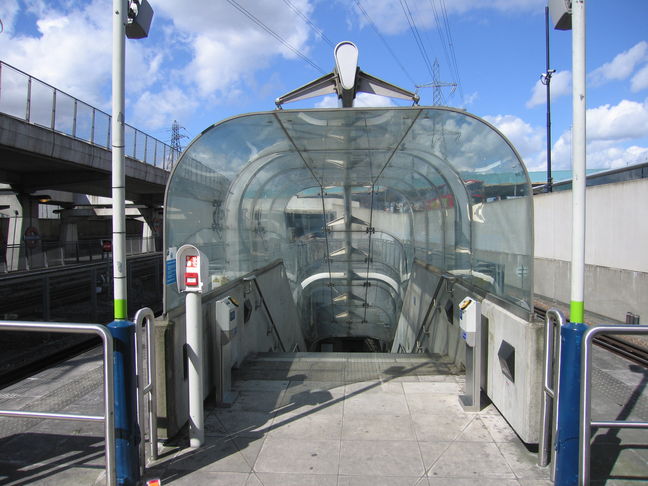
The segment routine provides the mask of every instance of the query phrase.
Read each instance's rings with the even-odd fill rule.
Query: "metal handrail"
[[[544,467],[548,465],[550,460],[552,439],[556,437],[555,423],[555,411],[557,408],[557,383],[554,384],[555,379],[555,374],[554,370],[560,368],[560,344],[559,333],[554,332],[557,327],[559,329],[567,323],[564,314],[557,309],[553,308],[547,311],[545,323],[545,349],[543,375],[542,409],[541,428],[541,432],[539,442],[539,454],[538,465]],[[558,361],[554,368],[554,362],[557,357]]]
[[[111,115],[82,101],[55,87],[38,79],[19,69],[0,60],[0,93],[4,99],[9,99],[6,93],[11,92],[11,85],[2,76],[3,68],[12,71],[25,78],[25,111],[17,115],[9,111],[3,110],[0,102],[0,112],[19,118],[31,124],[43,126],[57,132],[65,134],[94,145],[110,150],[110,139]],[[127,124],[125,126],[133,132],[132,142],[126,148],[128,156],[150,165],[168,170],[172,167],[179,157],[180,153],[169,145]],[[35,97],[32,87],[33,81],[52,92],[49,121],[42,123],[34,120],[35,116],[33,106]],[[80,117],[78,113],[79,104],[91,110],[87,135],[80,134],[78,128]],[[67,119],[65,113],[61,114],[57,113],[57,98],[67,97],[72,103],[72,120]],[[96,122],[98,114],[106,120],[104,133],[94,134],[98,130]],[[137,144],[137,134],[144,135],[143,150],[143,156],[138,155]],[[151,139],[154,146],[152,163],[149,159],[147,151]],[[158,162],[157,145],[162,144],[162,160]],[[63,128],[57,127],[57,120],[65,122]],[[72,128],[66,131],[66,125]]]
[[[115,455],[114,399],[113,354],[113,339],[107,327],[95,324],[6,321],[0,321],[0,330],[48,332],[86,334],[97,334],[102,339],[103,349],[104,380],[104,416],[98,416],[25,411],[17,410],[0,410],[0,416],[87,421],[104,421],[105,443],[105,453],[107,486],[116,486]]]
[[[154,327],[155,314],[150,308],[142,308],[135,315],[134,320],[136,328],[136,370],[138,381],[138,415],[140,430],[144,430],[145,417],[144,408],[145,399],[148,404],[148,418],[150,449],[150,457],[152,461],[158,459],[157,414],[157,402],[155,381],[157,376],[156,367]],[[145,381],[142,351],[143,345],[143,326],[146,330],[147,369]],[[145,443],[143,439],[140,443],[140,465],[142,475],[145,464]]]
[[[648,429],[648,422],[633,422],[620,420],[606,421],[591,421],[591,384],[592,350],[593,339],[599,334],[630,335],[648,335],[648,326],[633,325],[629,326],[619,325],[594,326],[586,331],[583,338],[581,376],[581,395],[580,412],[581,416],[579,450],[579,486],[589,486],[590,464],[591,427],[608,428],[635,428]]]

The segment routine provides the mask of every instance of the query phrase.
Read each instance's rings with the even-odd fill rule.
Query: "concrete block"
[[[515,315],[486,298],[482,303],[482,313],[489,321],[488,331],[487,370],[487,395],[519,436],[525,443],[538,443],[539,435],[543,349],[543,322],[529,322]],[[511,381],[503,372],[497,354],[504,340],[515,349],[515,382]]]

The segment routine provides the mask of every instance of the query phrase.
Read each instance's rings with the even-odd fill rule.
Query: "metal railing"
[[[24,243],[3,245],[0,241],[0,272],[7,273],[18,271],[24,271],[48,268],[83,263],[89,263],[112,259],[111,238],[60,242],[39,241],[35,244]],[[127,237],[126,242],[126,255],[135,255],[156,252],[156,237]],[[110,248],[106,248],[105,242],[110,243]]]
[[[148,422],[150,449],[150,457],[152,461],[158,459],[157,414],[157,403],[155,382],[157,374],[156,369],[154,326],[155,314],[150,308],[142,308],[135,315],[134,320],[136,328],[136,370],[138,381],[138,418],[141,432],[144,437],[145,423],[145,403],[148,410]],[[145,458],[145,440],[141,440],[140,445],[140,462],[141,474],[143,475],[146,463]],[[145,379],[143,351],[144,346],[146,350],[146,381]],[[144,333],[147,337],[144,342]]]
[[[111,116],[104,112],[0,60],[0,112],[23,120],[31,124],[41,126],[106,149],[111,150]],[[129,125],[125,125],[125,155],[134,159],[158,167],[169,170],[179,158],[180,153],[169,145]]]
[[[648,422],[640,422],[619,420],[605,421],[591,421],[591,380],[592,358],[592,342],[595,337],[602,334],[625,335],[648,335],[648,326],[634,325],[630,326],[618,325],[595,326],[586,331],[583,338],[581,376],[581,401],[580,406],[581,414],[579,456],[579,485],[584,486],[589,485],[590,467],[590,451],[591,427],[606,428],[619,428],[648,429]]]
[[[57,413],[51,412],[37,412],[18,410],[0,410],[0,416],[35,418],[65,420],[94,421],[103,421],[105,434],[105,453],[107,486],[116,486],[115,457],[114,399],[113,358],[113,339],[107,327],[95,324],[33,322],[9,321],[0,321],[0,330],[40,332],[74,333],[79,334],[96,334],[102,339],[103,347],[104,387],[104,416],[99,416]]]
[[[557,403],[557,391],[558,387],[556,371],[560,369],[560,329],[567,323],[563,313],[553,308],[546,312],[545,329],[545,353],[544,357],[541,430],[539,441],[539,456],[538,465],[544,467],[549,464],[551,457],[552,442],[556,435],[555,431]],[[552,467],[552,478],[554,477]]]

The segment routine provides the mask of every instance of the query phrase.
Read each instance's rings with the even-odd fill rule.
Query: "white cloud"
[[[2,27],[3,31],[2,34],[6,35],[10,34],[13,30],[14,25],[14,21],[16,14],[19,10],[18,0],[4,0],[0,5],[0,19],[2,22]]]
[[[171,42],[181,41],[192,57],[185,70],[186,80],[194,80],[201,96],[218,95],[227,97],[232,85],[249,82],[256,71],[271,65],[276,55],[289,59],[297,59],[297,55],[257,25],[244,14],[226,2],[214,2],[210,0],[194,0],[190,5],[176,0],[157,0],[156,4],[159,14],[172,23],[176,29]],[[308,55],[309,28],[294,15],[286,14],[285,4],[279,0],[257,2],[249,1],[239,1],[240,5],[284,39],[290,45],[304,55]],[[292,0],[293,5],[307,16],[314,9],[308,0]]]
[[[571,82],[572,78],[571,71],[560,71],[553,74],[550,81],[551,97],[551,102],[560,97],[568,95],[571,93]],[[546,102],[546,85],[542,84],[541,80],[538,80],[534,86],[531,97],[526,104],[527,109],[539,105],[544,105]]]
[[[390,98],[383,96],[367,93],[362,92],[357,94],[355,99],[354,106],[361,107],[384,107],[397,106]]]
[[[634,92],[638,92],[645,89],[648,89],[648,63],[636,73],[631,80],[631,90]]]
[[[604,64],[590,73],[589,77],[593,84],[599,85],[609,81],[627,79],[633,72],[637,66],[648,59],[648,42],[641,41],[628,50],[619,54],[610,62]]]
[[[110,92],[112,45],[111,38],[112,26],[105,0],[95,0],[77,5],[66,3],[54,4],[40,0],[35,0],[28,3],[28,10],[38,17],[35,26],[38,35],[12,35],[9,31],[0,36],[0,49],[3,53],[4,61],[59,89],[91,105],[110,111]],[[146,88],[158,80],[163,58],[161,49],[151,46],[144,47],[136,42],[128,42],[126,52],[127,92],[135,93]]]
[[[339,105],[337,95],[329,95],[325,96],[319,101],[315,104],[315,108],[337,108]]]
[[[354,107],[385,107],[396,106],[396,104],[388,97],[367,93],[361,92],[356,95],[354,102]],[[339,107],[337,95],[328,95],[324,97],[314,105],[317,108],[335,108]]]
[[[626,145],[616,140],[595,140],[588,137],[586,150],[587,166],[590,169],[612,169],[647,162],[648,160],[648,147],[635,144]],[[556,169],[571,169],[571,131],[567,131],[558,138],[552,148],[552,167]],[[533,169],[543,168],[543,164],[540,164]]]
[[[134,113],[133,117],[135,126],[139,126],[144,123],[151,129],[158,129],[170,126],[172,120],[177,119],[182,120],[185,116],[189,116],[198,106],[198,100],[197,100],[184,91],[177,87],[173,87],[159,92],[144,91],[134,105]]]
[[[495,126],[511,141],[522,157],[525,160],[533,156],[543,149],[545,142],[545,129],[541,127],[534,127],[529,124],[520,118],[513,115],[484,116],[484,118]]]
[[[587,110],[587,135],[590,140],[619,140],[639,138],[648,136],[648,100],[642,103],[626,100],[622,100],[619,104],[612,106],[608,104],[595,108]]]

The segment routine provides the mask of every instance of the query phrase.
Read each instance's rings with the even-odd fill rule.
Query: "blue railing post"
[[[113,338],[114,346],[114,407],[116,471],[117,484],[121,486],[136,486],[140,482],[139,450],[140,433],[137,423],[137,392],[135,350],[135,323],[123,320],[115,320],[107,326]]]
[[[573,486],[578,484],[579,456],[580,398],[580,388],[582,342],[584,334],[588,328],[584,323],[569,323],[561,328],[561,344],[560,371],[558,393],[557,434],[555,443],[556,453],[555,486]]]

